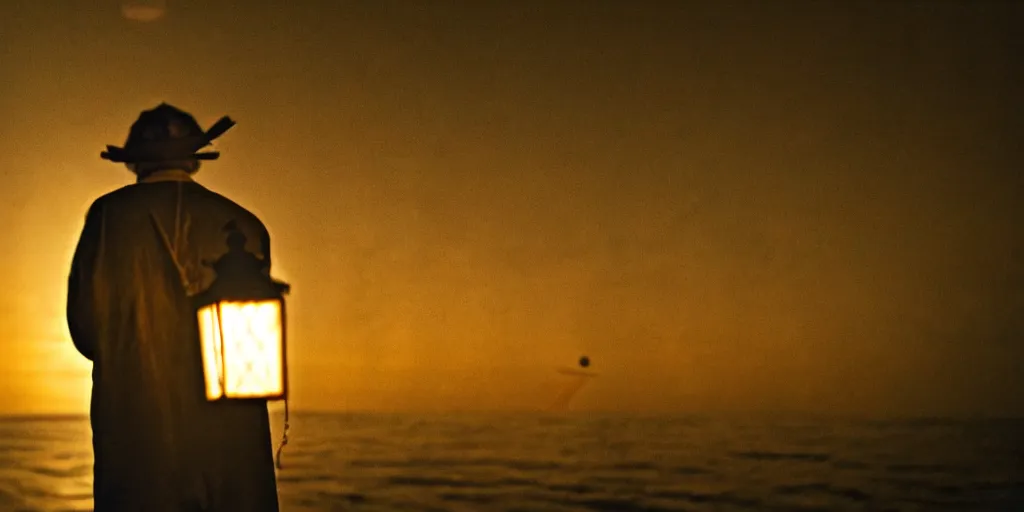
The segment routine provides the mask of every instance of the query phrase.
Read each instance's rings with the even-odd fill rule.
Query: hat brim
[[[100,153],[101,158],[117,163],[135,164],[148,163],[157,163],[184,160],[214,160],[220,157],[220,152],[208,152],[177,155],[169,155],[135,154],[122,148],[113,146],[108,146],[106,151]]]
[[[220,157],[220,152],[197,152],[198,149],[208,146],[215,139],[222,135],[236,124],[230,117],[224,116],[202,135],[191,137],[148,144],[138,148],[127,148],[108,145],[106,151],[100,153],[101,158],[117,163],[134,164],[171,162],[185,160],[214,160]]]

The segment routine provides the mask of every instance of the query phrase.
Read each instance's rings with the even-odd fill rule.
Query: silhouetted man
[[[246,209],[192,181],[201,160],[217,158],[218,154],[197,152],[235,123],[225,117],[205,133],[192,116],[165,103],[143,113],[132,126],[124,148],[108,147],[102,158],[125,164],[137,175],[137,182],[98,198],[89,209],[70,271],[67,310],[68,327],[77,350],[94,363],[91,414],[94,454],[94,493],[96,510],[168,511],[189,510],[234,511],[277,511],[278,504],[267,408],[264,401],[206,402],[196,312],[190,298],[208,287],[214,276],[204,261],[215,261],[228,250],[224,227],[230,225],[245,235],[246,249],[264,260],[269,274],[270,256],[269,234],[261,221]]]

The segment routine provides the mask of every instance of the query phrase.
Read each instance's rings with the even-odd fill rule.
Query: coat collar
[[[192,182],[193,180],[191,174],[183,170],[175,169],[170,169],[166,170],[160,170],[149,174],[144,178],[139,179],[137,183],[148,183],[172,181],[177,182]]]

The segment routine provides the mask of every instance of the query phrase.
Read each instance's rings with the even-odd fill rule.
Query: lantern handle
[[[282,452],[284,448],[288,443],[288,433],[290,428],[289,413],[288,400],[284,399],[284,428],[281,441],[276,451],[275,464],[278,470],[282,469],[281,458]]]

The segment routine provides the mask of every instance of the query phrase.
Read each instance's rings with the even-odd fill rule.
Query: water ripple
[[[705,493],[681,490],[657,490],[649,494],[653,497],[696,504],[721,505],[733,505],[742,507],[755,508],[762,504],[762,500],[740,497],[730,492],[712,493]]]
[[[443,487],[474,488],[488,488],[489,484],[482,482],[453,478],[435,477],[397,476],[387,478],[388,483],[393,485],[406,486]]]
[[[831,455],[819,453],[783,452],[761,451],[747,451],[732,453],[736,458],[764,461],[788,461],[811,462],[825,462],[829,461]]]
[[[870,495],[858,489],[839,487],[824,483],[818,482],[814,483],[791,485],[781,485],[774,488],[775,492],[783,495],[802,494],[809,494],[818,493],[846,498],[852,501],[859,502],[867,501],[871,499]]]

